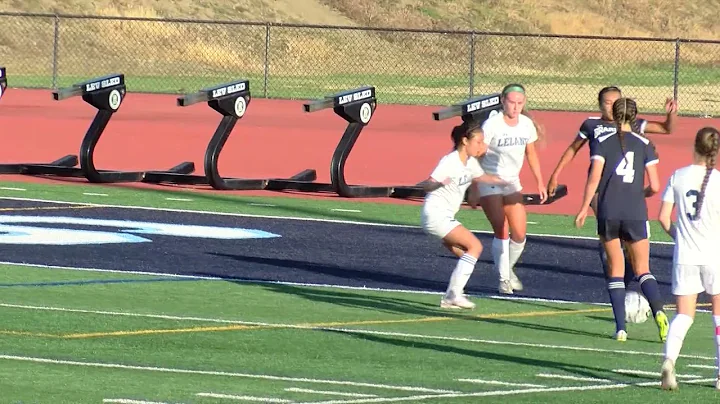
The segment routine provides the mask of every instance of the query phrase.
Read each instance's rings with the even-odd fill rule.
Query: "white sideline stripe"
[[[536,225],[539,223],[537,222],[531,221],[527,221],[527,224]]]
[[[263,203],[248,203],[248,205],[262,207],[273,207],[277,206],[275,204]]]
[[[160,402],[156,402],[139,400],[127,399],[103,399],[103,403],[107,403],[128,404],[168,404],[170,403]]]
[[[575,346],[566,346],[531,343],[489,340],[460,337],[452,337],[369,330],[365,329],[353,329],[330,327],[317,327],[289,324],[240,321],[211,318],[187,317],[156,314],[149,314],[92,310],[74,309],[55,307],[19,305],[18,304],[0,303],[0,307],[53,311],[120,316],[155,318],[173,320],[179,320],[248,325],[269,326],[310,330],[323,330],[339,332],[423,339],[478,343],[482,344],[516,346],[536,348],[620,354],[625,355],[664,356],[663,352],[649,352],[625,350],[617,350]],[[715,357],[680,354],[680,357],[691,359],[710,360],[715,361]]]
[[[689,367],[705,369],[711,369],[716,370],[717,368],[716,366],[708,365],[704,365],[688,364],[687,366]]]
[[[413,386],[401,386],[334,380],[289,377],[255,374],[250,374],[230,372],[197,370],[189,369],[168,368],[148,366],[140,366],[109,363],[82,362],[78,361],[60,360],[46,358],[28,357],[8,355],[4,355],[0,354],[0,359],[40,363],[78,366],[132,370],[152,371],[157,372],[189,374],[244,378],[294,382],[326,384],[342,385],[404,391],[428,392],[453,394],[458,392],[450,390],[433,389]]]
[[[613,369],[612,371],[616,373],[625,374],[635,375],[650,376],[655,376],[660,377],[662,373],[658,372],[626,369]],[[698,375],[692,375],[676,374],[676,378],[700,379],[702,377]]]
[[[217,277],[212,276],[186,275],[157,272],[103,269],[52,265],[23,263],[19,262],[0,261],[0,265],[8,265],[50,269],[55,269],[92,272],[126,274],[152,276],[162,276],[166,277],[203,280],[227,280],[236,283],[259,284],[270,284],[294,286],[309,287],[332,288],[354,290],[417,294],[442,295],[446,292],[416,290],[376,288],[353,286],[325,284],[305,283],[278,281],[256,280],[247,280]],[[504,296],[484,294],[468,294],[468,296],[475,297],[490,298],[499,300],[518,301],[527,301],[547,303],[568,304],[577,304],[611,306],[609,303],[577,302],[578,301],[560,300],[528,297],[512,296]],[[702,310],[697,309],[698,313]]]
[[[294,388],[287,388],[283,390],[290,392],[295,392],[313,394],[329,395],[333,395],[353,397],[377,397],[377,395],[371,394],[352,393],[332,391],[323,391],[292,387]]]
[[[291,400],[282,399],[251,396],[243,396],[223,394],[211,393],[198,393],[197,396],[214,398],[223,399],[227,399],[245,401],[263,402],[270,403],[291,403]]]
[[[581,377],[568,375],[540,373],[536,375],[537,377],[550,378],[568,380],[576,381],[599,382],[607,383],[611,382],[611,380],[599,378],[585,377]]]
[[[192,201],[192,199],[186,198],[177,198],[167,197],[166,200],[173,201]]]
[[[400,397],[350,400],[339,400],[316,402],[312,404],[344,404],[367,403],[395,402],[402,401],[417,401],[429,399],[446,398],[480,397],[531,394],[537,393],[560,392],[583,391],[617,389],[631,387],[660,386],[660,380],[656,381],[628,384],[623,383],[608,385],[597,385],[566,387],[508,390],[488,391],[484,392],[436,395],[424,395]],[[703,379],[695,381],[696,383],[713,381],[716,379]]]
[[[0,187],[1,190],[19,191],[26,191],[26,189],[25,188],[9,187]]]
[[[361,210],[351,209],[344,209],[334,208],[329,210],[332,210],[330,211],[343,212],[348,212],[357,213],[361,213]]]
[[[102,193],[97,193],[83,192],[83,195],[92,196],[108,196],[108,194]]]
[[[543,388],[547,386],[534,384],[518,383],[513,383],[493,380],[471,379],[457,379],[457,381],[463,382],[483,384],[500,385],[506,386],[525,387]]]
[[[365,226],[421,229],[420,225],[407,225],[376,223],[346,220],[300,217],[249,214],[241,213],[220,212],[186,209],[161,208],[129,205],[121,205],[63,201],[44,199],[31,198],[9,197],[2,196],[0,199],[17,200],[22,201],[77,205],[86,205],[98,207],[145,210],[156,211],[163,211],[179,213],[189,213],[227,216],[261,218],[283,220],[290,220],[344,224],[361,225]],[[550,238],[573,239],[597,241],[597,237],[577,236],[525,233],[529,236],[543,238]],[[650,241],[651,244],[673,245],[673,242],[654,241]],[[489,230],[471,230],[472,232],[484,234],[494,234]]]

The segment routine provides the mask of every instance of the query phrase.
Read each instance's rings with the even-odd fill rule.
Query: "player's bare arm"
[[[587,181],[584,193],[582,205],[576,217],[575,222],[577,228],[583,227],[586,219],[591,202],[598,188],[605,162],[603,159],[592,159],[591,171]]]
[[[650,197],[658,193],[660,189],[660,184],[657,170],[657,166],[655,164],[646,167],[646,172],[649,184],[645,189],[645,196]]]
[[[453,180],[449,177],[447,178],[442,181],[438,181],[431,177],[430,177],[425,181],[423,183],[423,188],[426,193],[428,193],[440,188],[444,186],[449,184]]]
[[[674,239],[676,238],[676,228],[674,224],[671,219],[674,206],[674,203],[668,202],[662,202],[660,210],[658,216],[658,220],[660,224],[663,229],[668,235]]]
[[[570,145],[566,149],[549,179],[547,190],[548,195],[554,196],[557,188],[559,175],[566,165],[572,161],[582,147],[587,143],[587,139],[576,137]]]
[[[645,129],[645,133],[662,134],[669,134],[674,131],[678,108],[677,101],[672,98],[667,98],[665,105],[666,115],[666,120],[663,122],[648,120]]]
[[[531,170],[536,180],[539,194],[540,195],[541,203],[544,203],[547,199],[548,192],[547,191],[543,180],[536,148],[534,143],[529,143],[526,147],[526,159]]]

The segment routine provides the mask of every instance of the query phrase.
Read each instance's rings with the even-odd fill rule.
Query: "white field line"
[[[9,187],[0,187],[0,190],[18,191],[26,191],[26,189],[25,188]]]
[[[664,352],[649,352],[626,350],[620,350],[575,346],[570,346],[530,343],[492,340],[458,337],[404,333],[363,329],[352,329],[332,327],[320,327],[291,324],[255,322],[212,318],[190,317],[156,314],[75,309],[56,307],[34,306],[5,303],[0,303],[0,307],[34,310],[68,312],[116,316],[153,318],[173,320],[209,322],[232,324],[265,326],[279,328],[285,328],[326,331],[332,331],[346,333],[374,335],[433,340],[475,343],[489,345],[500,345],[544,349],[578,351],[586,352],[609,353],[623,355],[664,356]],[[681,354],[683,358],[715,361],[715,357]]]
[[[259,284],[271,284],[295,286],[327,288],[398,293],[437,295],[443,295],[444,292],[398,289],[374,288],[366,287],[325,284],[304,283],[277,281],[253,280],[243,280],[210,276],[186,275],[146,271],[118,270],[94,268],[36,264],[18,262],[0,261],[0,265],[9,265],[48,269],[69,270],[87,272],[109,273],[150,276],[162,276],[172,278],[221,281],[226,280],[230,280],[236,283]],[[575,301],[527,297],[511,296],[503,296],[479,294],[475,294],[470,296],[512,301],[526,301],[547,303],[568,304],[579,304],[609,306],[608,303],[579,302]]]
[[[169,404],[171,403],[159,402],[145,401],[141,400],[127,399],[103,399],[103,403],[129,404]]]
[[[534,384],[518,383],[513,383],[494,380],[470,379],[457,379],[457,381],[464,382],[482,384],[501,385],[505,386],[524,387],[543,388],[547,386]]]
[[[284,399],[262,397],[250,396],[244,396],[223,394],[213,393],[198,393],[197,396],[203,397],[207,397],[221,399],[226,399],[242,401],[264,402],[269,403],[292,403],[292,401]]]
[[[354,397],[377,397],[377,395],[372,394],[350,393],[346,392],[328,391],[313,390],[311,389],[298,388],[292,387],[294,388],[287,388],[283,390],[290,392],[306,393],[311,394],[332,395]]]
[[[167,197],[164,199],[171,201],[187,201],[185,202],[193,201],[192,199],[188,198],[181,198]]]
[[[84,192],[81,194],[89,196],[108,196],[108,194],[102,193],[98,193]]]
[[[330,211],[343,212],[360,213],[361,213],[361,210],[351,209],[344,209],[334,208],[329,210],[332,210]]]
[[[575,381],[596,382],[607,383],[611,382],[611,380],[599,378],[585,377],[581,377],[568,375],[554,374],[544,373],[540,373],[536,375],[538,377],[559,379]]]
[[[251,206],[264,207],[273,207],[278,206],[274,204],[264,203],[249,203],[247,204]]]
[[[225,216],[244,217],[302,221],[347,224],[366,226],[417,229],[422,228],[418,225],[408,225],[375,223],[334,219],[265,215],[209,211],[186,209],[160,208],[152,207],[129,205],[101,204],[97,203],[75,202],[33,198],[7,197],[1,195],[1,199],[62,204],[79,205],[85,205],[99,207],[125,209],[130,209],[184,213],[203,214]],[[541,234],[525,233],[529,236],[544,238],[579,239],[596,241],[597,237],[555,235],[549,234]],[[673,242],[651,241],[651,244],[673,245]],[[494,232],[487,230],[470,230],[476,233],[487,234],[491,234]]]
[[[80,361],[58,360],[48,358],[26,357],[22,356],[4,355],[0,354],[0,359],[38,363],[104,368],[170,373],[202,375],[258,379],[302,383],[310,383],[351,386],[403,391],[425,392],[454,394],[459,392],[450,390],[436,389],[412,386],[403,386],[356,382],[339,380],[333,380],[276,376],[259,374],[251,374],[231,372],[187,369],[170,368],[147,366],[140,366],[109,363],[82,362]]]
[[[613,369],[612,371],[616,373],[623,374],[631,375],[650,376],[660,377],[662,373],[658,372],[626,369]],[[692,375],[676,374],[677,379],[678,378],[699,379],[703,377],[697,375]]]
[[[629,387],[660,386],[660,380],[656,381],[627,384],[623,383],[613,384],[565,387],[543,388],[489,391],[473,393],[445,394],[439,395],[423,395],[399,397],[387,398],[374,398],[351,400],[338,400],[315,402],[312,404],[348,404],[371,403],[379,403],[409,401],[417,401],[433,399],[448,398],[480,397],[514,395],[560,392],[585,391],[600,390],[619,389]],[[716,379],[701,379],[694,381],[698,383],[714,381]]]
[[[717,366],[709,365],[703,365],[689,364],[686,366],[694,368],[709,369],[717,370]]]

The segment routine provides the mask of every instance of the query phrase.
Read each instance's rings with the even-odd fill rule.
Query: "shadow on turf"
[[[578,365],[526,357],[509,355],[501,353],[469,349],[452,346],[419,341],[406,339],[394,338],[378,335],[347,331],[331,330],[322,330],[325,332],[331,332],[349,336],[371,342],[386,344],[406,348],[430,350],[434,352],[441,352],[465,356],[480,359],[490,360],[535,367],[543,369],[554,369],[582,376],[596,378],[602,378],[615,381],[618,383],[624,383],[616,380],[617,374],[607,369],[585,365]],[[623,376],[646,380],[649,378],[639,375],[623,375]]]

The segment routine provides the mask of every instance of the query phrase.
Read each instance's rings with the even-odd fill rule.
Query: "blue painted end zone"
[[[151,242],[96,245],[45,246],[20,245],[4,248],[3,261],[47,265],[214,277],[230,280],[299,283],[442,292],[457,260],[435,240],[427,236],[418,228],[370,226],[352,224],[174,212],[142,209],[96,208],[75,210],[62,210],[62,216],[51,210],[33,212],[37,216],[93,219],[86,223],[102,220],[166,223],[180,225],[234,227],[253,231],[257,234],[273,234],[281,237],[235,239],[188,237],[153,232],[142,234]],[[596,240],[528,236],[525,252],[515,270],[526,287],[518,296],[589,302],[608,302],[605,280],[601,270]],[[492,235],[478,234],[485,248],[468,285],[467,293],[497,294],[497,275],[493,269],[491,251]],[[653,244],[651,251],[651,268],[659,282],[665,302],[673,302],[670,292],[672,246]],[[121,232],[128,227],[106,222],[104,226],[61,226],[89,230]]]

